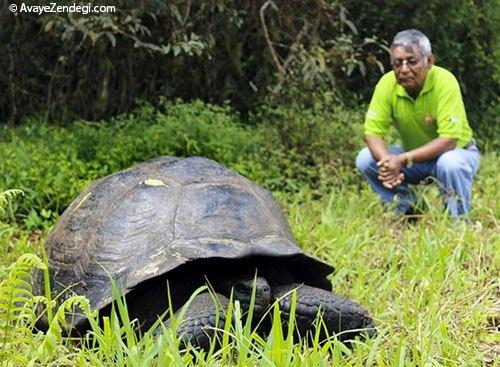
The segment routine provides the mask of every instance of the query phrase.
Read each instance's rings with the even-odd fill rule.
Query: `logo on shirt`
[[[425,124],[430,125],[432,125],[436,123],[436,117],[429,113],[429,114],[426,115],[424,119]]]
[[[448,122],[455,123],[459,122],[460,120],[460,119],[454,116],[450,116],[448,119]]]

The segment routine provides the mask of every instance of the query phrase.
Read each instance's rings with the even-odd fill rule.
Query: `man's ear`
[[[435,62],[435,56],[431,53],[428,57],[427,61],[428,61],[429,68],[433,66]]]

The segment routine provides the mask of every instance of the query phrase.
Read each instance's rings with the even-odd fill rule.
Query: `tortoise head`
[[[255,287],[255,301],[253,307],[253,314],[255,318],[261,318],[270,306],[272,294],[271,293],[271,288],[268,282],[264,277],[256,276],[257,277],[249,276],[242,276],[233,278],[226,279],[221,282],[220,286],[223,293],[229,296],[232,289],[233,293],[233,299],[239,301],[244,312],[249,311],[252,295]]]

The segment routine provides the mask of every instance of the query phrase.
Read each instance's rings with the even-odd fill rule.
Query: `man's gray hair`
[[[407,29],[409,30],[404,30],[396,34],[394,38],[390,48],[391,54],[395,48],[400,46],[404,47],[405,51],[409,52],[413,52],[412,46],[417,45],[421,52],[424,57],[428,57],[432,51],[430,42],[427,36],[420,31],[416,29]]]

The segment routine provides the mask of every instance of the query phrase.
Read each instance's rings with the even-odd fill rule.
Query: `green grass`
[[[419,191],[430,208],[415,224],[407,223],[382,210],[376,197],[365,184],[353,185],[351,176],[344,184],[313,191],[304,186],[295,193],[274,192],[286,212],[293,231],[304,250],[334,265],[336,269],[330,278],[335,292],[355,300],[368,309],[376,321],[379,332],[376,337],[365,342],[357,342],[350,350],[334,339],[322,344],[317,340],[299,342],[280,328],[278,308],[271,309],[275,316],[272,332],[265,338],[258,336],[245,321],[240,320],[241,311],[238,303],[231,303],[229,317],[231,321],[221,332],[222,348],[203,352],[182,349],[173,331],[168,329],[157,339],[147,332],[141,337],[134,332],[133,320],[127,321],[126,305],[118,301],[115,313],[101,325],[92,322],[92,332],[83,339],[70,339],[62,336],[59,327],[64,326],[60,310],[54,310],[52,327],[48,333],[31,333],[34,320],[33,303],[47,301],[42,298],[32,299],[25,275],[32,267],[44,267],[35,257],[20,256],[26,252],[41,255],[41,247],[53,220],[42,231],[0,222],[0,342],[0,365],[103,366],[338,366],[465,366],[495,365],[500,342],[499,321],[500,267],[499,203],[497,199],[500,188],[498,154],[489,152],[482,157],[482,164],[474,188],[474,203],[469,226],[451,222],[443,210],[436,188],[432,186],[420,187]],[[68,301],[65,307],[70,308],[77,304],[84,309],[86,300],[80,298]]]

